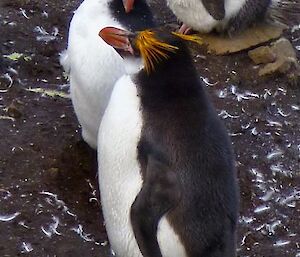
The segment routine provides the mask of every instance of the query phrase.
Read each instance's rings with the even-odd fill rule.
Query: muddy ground
[[[96,155],[81,139],[80,130],[70,101],[67,97],[68,85],[58,61],[58,53],[66,47],[68,25],[74,9],[79,5],[79,1],[66,1],[22,0],[10,1],[3,0],[0,4],[0,165],[0,257],[29,256],[44,257],[109,256],[109,249],[102,217],[98,191]],[[289,82],[285,76],[273,76],[262,78],[257,77],[257,67],[252,64],[245,52],[221,57],[206,54],[202,48],[193,46],[192,51],[195,57],[195,64],[209,91],[213,100],[231,135],[236,153],[239,178],[241,190],[241,206],[238,239],[238,256],[281,257],[300,257],[300,134],[299,130],[300,106],[300,84]],[[152,4],[162,23],[173,19],[159,2],[153,0]],[[52,89],[67,93],[54,97],[38,92],[30,92],[28,88]],[[296,29],[293,34],[289,31],[285,34],[293,42],[294,46],[300,46],[300,31]],[[24,54],[14,60],[4,57],[15,52]]]

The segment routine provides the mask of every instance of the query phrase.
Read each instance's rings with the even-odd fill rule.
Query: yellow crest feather
[[[175,52],[179,48],[164,42],[159,41],[155,36],[154,32],[150,30],[145,30],[138,33],[136,40],[136,46],[139,50],[145,65],[146,72],[149,74],[150,72],[155,70],[155,63],[159,63],[163,59],[168,59],[169,57],[168,52]],[[202,38],[197,35],[185,35],[180,33],[172,32],[172,34],[186,41],[190,41],[199,44],[203,44]]]
[[[172,32],[172,34],[184,40],[189,41],[202,45],[203,43],[203,42],[202,38],[195,34],[191,35],[187,35],[175,32]]]
[[[165,52],[174,52],[179,49],[178,48],[178,47],[160,41],[156,38],[155,37],[155,33],[150,30],[140,31],[136,39],[136,45],[140,52],[145,64],[145,68],[148,74],[152,71],[156,70],[155,69],[155,63],[159,63],[162,59],[169,59],[169,55]]]

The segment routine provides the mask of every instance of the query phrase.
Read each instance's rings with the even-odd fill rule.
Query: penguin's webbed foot
[[[178,32],[182,34],[188,35],[192,33],[192,28],[183,23],[179,29],[179,30]]]

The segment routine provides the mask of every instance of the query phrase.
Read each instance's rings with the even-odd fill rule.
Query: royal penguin
[[[266,21],[290,25],[300,20],[299,14],[300,8],[300,0],[292,0],[288,1],[284,0],[167,0],[168,5],[178,19],[183,22],[183,24],[179,31],[186,34],[192,29],[203,33],[207,33],[215,29],[220,32],[227,33],[231,35],[241,31],[250,26],[258,21]]]
[[[133,33],[115,28],[108,27],[101,30],[99,34],[105,41],[115,47],[125,59],[139,59],[142,64],[136,66],[136,73],[123,75],[116,83],[100,126],[98,138],[98,148],[99,182],[102,208],[109,240],[113,251],[119,257],[235,257],[235,239],[238,211],[238,189],[233,151],[227,131],[218,116],[193,65],[193,61],[184,40],[197,41],[197,37],[168,32],[161,29],[152,29]]]
[[[70,24],[67,50],[62,53],[60,60],[68,74],[69,72],[71,97],[75,112],[82,129],[82,138],[93,148],[97,148],[97,137],[99,125],[104,112],[109,100],[112,89],[117,79],[127,72],[124,65],[124,61],[111,46],[107,45],[98,35],[99,29],[108,26],[113,26],[129,30],[140,30],[154,26],[152,14],[144,0],[136,1],[134,6],[134,0],[84,0],[75,13]]]

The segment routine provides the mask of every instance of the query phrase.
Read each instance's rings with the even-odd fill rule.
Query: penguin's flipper
[[[226,0],[202,0],[202,2],[204,6],[209,13],[213,18],[217,20],[221,20],[224,19],[225,15],[225,5],[224,1]]]
[[[151,156],[148,156],[147,166],[142,189],[137,196],[131,208],[131,221],[134,233],[139,247],[144,257],[162,257],[162,256],[157,239],[157,228],[161,217],[172,208],[176,206],[180,199],[180,189],[178,180],[174,171],[172,171],[168,165],[158,160]]]

